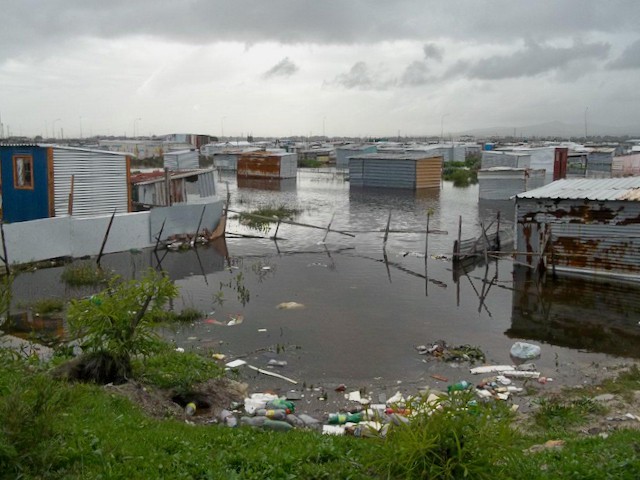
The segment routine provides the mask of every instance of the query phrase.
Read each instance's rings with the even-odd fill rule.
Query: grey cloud
[[[595,59],[604,60],[608,55],[611,46],[607,43],[590,43],[576,42],[570,47],[557,47],[538,44],[532,41],[527,41],[524,48],[509,55],[498,55],[479,60],[474,63],[461,61],[453,65],[448,71],[448,75],[463,75],[471,78],[486,79],[501,79],[525,77],[530,77],[554,71],[559,71],[575,62]]]
[[[424,57],[428,60],[432,59],[438,61],[438,62],[442,61],[443,57],[443,49],[437,45],[433,43],[428,43],[423,46]]]
[[[263,78],[268,79],[274,77],[288,77],[292,75],[298,71],[298,67],[287,57],[286,57],[263,74]]]
[[[427,3],[422,0],[372,0],[366,1],[318,0],[237,0],[233,2],[221,0],[138,0],[134,2],[127,0],[46,0],[5,1],[2,9],[3,27],[0,31],[0,60],[28,55],[42,55],[47,51],[73,44],[73,39],[90,38],[118,38],[139,35],[193,44],[235,41],[247,44],[262,42],[328,44],[349,44],[401,40],[423,40],[430,38],[446,38],[465,41],[505,43],[531,33],[542,38],[562,38],[593,33],[612,33],[637,32],[637,20],[640,16],[640,3],[635,0],[541,0],[526,3],[509,0],[457,0]],[[367,28],[360,27],[363,18],[367,18]]]
[[[373,81],[368,67],[365,62],[360,61],[352,66],[348,73],[338,75],[332,83],[350,89],[356,88],[365,89],[371,88],[373,85]]]
[[[405,70],[401,78],[400,84],[406,86],[417,86],[427,84],[431,80],[428,75],[429,71],[427,66],[424,62],[418,61],[413,61]]]
[[[640,39],[628,46],[619,57],[608,64],[609,67],[613,69],[633,69],[640,68]]]

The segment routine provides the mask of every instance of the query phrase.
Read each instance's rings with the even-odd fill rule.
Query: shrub
[[[61,275],[61,280],[70,286],[95,286],[108,283],[111,273],[100,268],[91,262],[81,262],[68,265],[63,271]]]

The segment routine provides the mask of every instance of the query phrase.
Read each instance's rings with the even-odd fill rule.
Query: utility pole
[[[588,135],[588,123],[587,119],[588,109],[589,108],[588,105],[585,109],[584,117],[585,131],[585,142],[587,141]]]

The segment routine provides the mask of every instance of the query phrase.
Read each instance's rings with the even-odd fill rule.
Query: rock
[[[609,402],[615,399],[615,395],[607,393],[606,394],[602,394],[597,396],[593,398],[593,401],[601,403],[604,403]]]

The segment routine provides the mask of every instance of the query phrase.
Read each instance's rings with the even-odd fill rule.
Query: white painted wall
[[[98,254],[111,217],[111,214],[93,217],[56,217],[3,225],[8,259],[10,264],[21,264],[62,257],[79,257]],[[204,203],[193,203],[153,209],[150,211],[116,215],[113,222],[104,252],[109,253],[150,247],[155,245],[155,236],[166,217],[166,222],[162,237],[165,239],[170,236],[183,233],[195,233]],[[222,213],[223,201],[217,199],[213,201],[208,200],[201,228],[212,230],[217,225]]]

